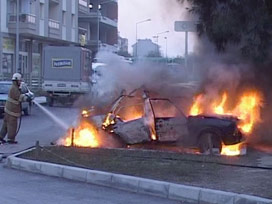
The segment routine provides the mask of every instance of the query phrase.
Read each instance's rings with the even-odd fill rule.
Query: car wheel
[[[216,134],[212,132],[208,132],[201,134],[201,135],[199,139],[199,149],[200,153],[207,154],[220,154],[222,148],[221,137]]]

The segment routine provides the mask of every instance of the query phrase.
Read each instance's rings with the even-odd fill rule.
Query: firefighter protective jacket
[[[21,94],[19,87],[15,81],[13,81],[12,85],[9,91],[8,98],[5,105],[5,113],[6,113],[12,116],[16,117],[20,117],[21,115],[22,110],[21,109],[21,102],[26,100],[26,98],[24,94]]]

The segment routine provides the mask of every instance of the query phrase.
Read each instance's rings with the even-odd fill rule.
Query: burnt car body
[[[242,139],[242,135],[237,126],[238,120],[232,117],[226,116],[210,115],[186,116],[175,104],[168,99],[162,98],[151,98],[145,93],[141,98],[131,95],[122,95],[116,100],[108,114],[104,116],[104,120],[99,123],[96,122],[96,125],[101,125],[104,130],[113,135],[120,138],[125,144],[130,145],[142,143],[174,143],[178,145],[189,147],[197,147],[202,152],[210,152],[214,149],[221,151],[222,144],[229,145],[240,143]],[[141,113],[139,117],[126,120],[122,117],[121,111],[125,112],[129,114],[133,111],[127,110],[130,106],[134,108],[140,106]],[[136,99],[137,103],[134,104],[122,103],[125,98],[130,99]],[[89,118],[94,122],[94,118],[86,116]]]

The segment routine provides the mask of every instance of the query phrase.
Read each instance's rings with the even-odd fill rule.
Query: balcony
[[[116,20],[113,20],[107,17],[103,16],[101,16],[101,18],[100,22],[111,26],[113,27],[117,27],[118,26],[118,22],[116,18]]]
[[[87,14],[88,14],[89,10],[88,8],[88,4],[87,0],[78,0],[79,6],[78,4],[79,13],[84,14],[82,15]]]
[[[54,38],[58,38],[62,37],[60,35],[61,32],[60,31],[60,22],[58,21],[54,21],[56,20],[49,19],[48,23],[49,31],[49,37]]]
[[[20,33],[23,34],[38,34],[37,31],[36,20],[36,16],[32,14],[27,14],[21,13],[23,14],[19,14],[19,25]],[[8,14],[8,26],[9,32],[14,33],[16,32],[16,14]]]
[[[88,14],[84,15],[79,15],[79,17],[81,20],[86,22],[93,21],[97,22],[99,17],[100,24],[101,23],[114,27],[116,27],[117,29],[118,23],[117,19],[115,20],[114,20],[100,14],[102,13],[98,12],[100,13],[94,12],[89,12]]]
[[[60,3],[60,0],[50,0],[49,2],[51,3],[58,4]]]
[[[118,48],[117,49],[117,45],[110,45],[106,43],[102,42],[101,41],[100,39],[99,44],[99,50],[102,51],[113,52],[117,52]],[[88,41],[88,45],[92,46],[97,47],[98,43],[97,44],[97,40],[88,40],[87,43]]]

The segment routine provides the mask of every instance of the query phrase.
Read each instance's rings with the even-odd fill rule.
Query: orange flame
[[[237,107],[235,108],[234,113],[241,121],[240,125],[239,123],[239,128],[244,132],[242,133],[248,134],[252,132],[254,124],[261,121],[260,114],[260,108],[262,105],[262,97],[256,92],[251,92],[253,93],[248,93],[243,95]]]
[[[155,141],[157,139],[156,134],[152,133],[151,135],[151,139]]]
[[[209,102],[207,97],[203,95],[198,95],[195,100],[194,104],[192,106],[189,114],[194,116],[203,113],[211,113],[221,115],[231,115],[239,119],[238,127],[244,135],[249,135],[253,130],[255,124],[261,122],[260,111],[262,104],[263,100],[261,94],[257,91],[249,91],[242,94],[240,99],[238,103],[230,110],[232,111],[226,111],[226,105],[228,98],[227,92],[224,92],[220,98],[220,100]],[[222,149],[221,154],[226,155],[232,156],[241,154],[241,143],[236,145],[226,146],[224,144]],[[204,104],[211,104],[211,107],[208,105],[205,106]]]
[[[219,105],[216,105],[216,103],[213,104],[213,109],[214,113],[221,115],[225,114],[224,107],[227,100],[227,93],[225,92],[224,91],[221,102],[220,101]]]
[[[96,148],[94,147],[99,147],[98,134],[98,133],[95,128],[91,124],[87,123],[82,123],[81,125],[74,130],[74,134],[73,137],[71,131],[70,130],[70,134],[63,139],[60,139],[57,143],[65,146],[71,146],[72,144],[72,142],[74,146],[87,147]],[[73,142],[72,141],[72,136],[73,138]]]
[[[223,144],[222,145],[221,155],[232,156],[237,156],[242,154],[243,143],[238,143],[240,144],[232,145],[227,145],[227,146]]]
[[[190,115],[194,116],[198,115],[202,113],[202,110],[200,106],[202,98],[203,98],[203,95],[201,94],[197,96],[196,95],[195,101],[190,110]]]
[[[104,129],[110,125],[111,125],[115,124],[114,117],[115,117],[111,112],[109,113],[108,113],[102,125],[103,129]]]
[[[213,102],[211,108],[207,107],[203,107],[203,103],[200,103],[200,101],[204,101],[206,98],[202,95],[197,96],[195,101],[191,108],[190,113],[190,115],[198,115],[204,112],[207,113],[209,109],[212,113],[220,115],[231,115],[241,120],[240,124],[239,122],[239,127],[243,133],[248,134],[252,132],[253,128],[256,123],[261,121],[260,116],[260,109],[262,106],[262,99],[261,94],[256,91],[250,91],[252,92],[247,92],[242,95],[240,101],[232,110],[227,112],[225,109],[225,105],[227,101],[228,97],[227,93],[225,91],[220,99],[220,103]]]

